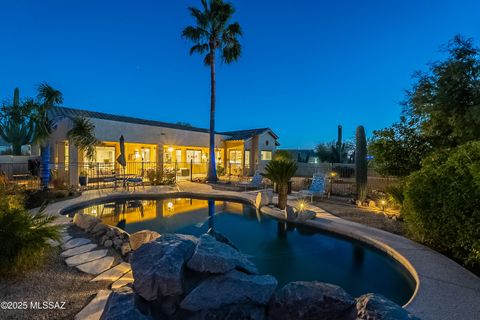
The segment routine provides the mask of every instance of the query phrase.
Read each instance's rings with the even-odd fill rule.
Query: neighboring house
[[[63,107],[55,107],[50,111],[50,116],[56,124],[55,129],[49,139],[52,157],[51,161],[53,169],[59,173],[64,174],[70,183],[76,185],[81,171],[88,169],[90,176],[101,176],[119,169],[116,160],[120,153],[119,140],[122,134],[125,140],[125,152],[127,163],[127,173],[144,175],[145,171],[151,168],[168,168],[176,171],[179,176],[205,176],[209,153],[209,134],[207,129],[123,116]],[[271,158],[278,145],[278,136],[269,128],[221,132],[215,134],[217,165],[220,171],[235,175],[252,175],[255,170],[261,170]],[[96,148],[96,159],[92,162],[85,158],[81,150],[70,144],[67,138],[67,131],[72,127],[72,120],[76,117],[88,118],[95,126],[95,135],[101,142]],[[37,154],[38,148],[32,146],[32,153]]]
[[[315,151],[311,149],[281,149],[282,151],[286,151],[290,153],[292,155],[293,159],[299,163],[306,163],[315,164],[320,163],[320,161]]]

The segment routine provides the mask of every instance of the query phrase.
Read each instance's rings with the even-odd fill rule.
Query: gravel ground
[[[0,279],[0,302],[27,302],[27,310],[8,310],[0,309],[0,319],[13,319],[17,320],[28,319],[72,319],[84,306],[90,302],[99,290],[108,288],[110,282],[90,282],[93,276],[80,272],[76,268],[67,266],[60,255],[61,249],[58,247],[53,249],[45,256],[45,263],[41,266],[24,274],[11,279]],[[30,308],[30,303],[37,301],[41,303],[45,301],[63,303],[64,301],[64,309],[47,309],[39,310]],[[71,227],[69,231],[72,234],[85,237],[85,234],[79,234],[75,227]]]
[[[404,224],[402,221],[397,221],[387,218],[382,212],[370,210],[366,208],[361,208],[334,200],[323,200],[320,202],[315,202],[314,204],[328,212],[341,218],[359,223],[383,230],[400,235],[406,236],[406,232]]]

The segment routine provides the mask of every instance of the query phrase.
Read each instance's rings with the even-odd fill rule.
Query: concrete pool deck
[[[405,266],[416,280],[417,286],[413,297],[405,307],[410,312],[424,320],[471,319],[480,319],[480,279],[472,273],[450,259],[424,246],[403,237],[357,223],[345,220],[331,214],[317,207],[308,207],[316,212],[316,219],[305,221],[304,224],[324,230],[337,233],[369,243],[390,255]],[[208,185],[188,182],[179,182],[177,187],[148,187],[135,193],[109,190],[97,190],[84,192],[80,197],[51,204],[45,210],[48,214],[59,216],[58,223],[67,223],[71,219],[61,215],[66,211],[98,202],[113,200],[128,197],[153,197],[157,196],[202,197],[212,197],[239,200],[254,203],[256,192],[239,192],[215,190]],[[278,212],[267,207],[263,207],[261,211],[280,219],[285,219]],[[295,200],[292,196],[288,203],[294,204]]]

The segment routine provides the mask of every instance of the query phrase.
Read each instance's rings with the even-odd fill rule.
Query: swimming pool
[[[153,199],[142,199],[138,198],[97,204],[70,212],[68,216],[80,212],[100,217],[104,223],[121,227],[130,233],[146,229],[155,231],[161,234],[168,233],[181,233],[199,236],[211,228],[223,234],[254,262],[262,274],[271,274],[277,278],[280,286],[292,281],[302,280],[307,281],[316,280],[335,284],[341,286],[354,297],[371,292],[382,294],[400,305],[407,303],[415,291],[415,281],[408,271],[398,262],[383,252],[363,242],[306,226],[281,221],[259,213],[253,206],[242,202],[208,199],[181,198]]]

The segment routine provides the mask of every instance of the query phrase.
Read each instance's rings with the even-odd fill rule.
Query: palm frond
[[[95,125],[87,119],[83,118],[74,118],[72,128],[67,132],[67,136],[72,142],[76,146],[80,149],[84,151],[87,158],[91,160],[95,158],[95,145],[99,144],[99,140],[95,136]]]
[[[203,54],[209,50],[209,45],[205,43],[201,44],[195,45],[190,49],[190,55],[193,55],[195,53]]]
[[[37,97],[45,106],[49,107],[53,106],[57,104],[62,104],[63,102],[63,95],[59,90],[55,89],[46,82],[42,82],[38,87],[38,92]]]

